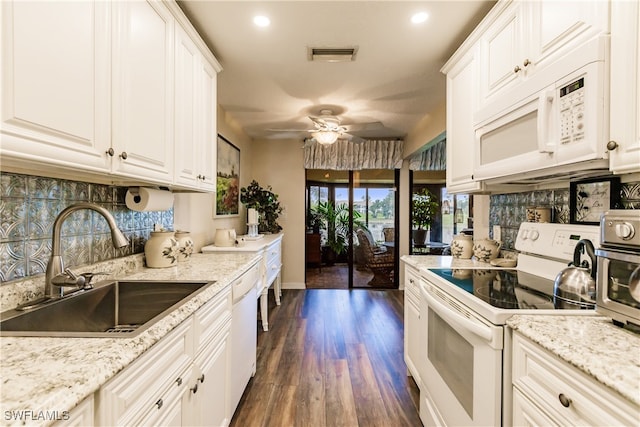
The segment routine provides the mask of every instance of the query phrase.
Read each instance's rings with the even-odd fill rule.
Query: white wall
[[[283,254],[282,283],[282,288],[305,288],[305,172],[303,158],[302,141],[289,139],[291,140],[256,140],[253,144],[252,153],[251,176],[263,187],[271,186],[274,193],[278,194],[278,199],[284,210],[277,222],[283,227],[284,236],[282,247]]]

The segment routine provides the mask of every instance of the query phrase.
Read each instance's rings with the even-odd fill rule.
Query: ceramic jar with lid
[[[147,267],[154,268],[162,268],[171,267],[177,265],[179,250],[178,242],[175,238],[173,231],[153,231],[145,244],[145,248],[144,248]]]
[[[477,261],[488,262],[493,259],[497,258],[500,251],[501,242],[487,238],[485,239],[476,240],[473,245],[473,254]]]
[[[462,234],[454,235],[451,245],[451,253],[454,258],[466,259],[470,259],[473,254],[473,239],[471,235]]]
[[[178,262],[188,261],[194,251],[194,243],[188,231],[175,231],[175,238],[178,242],[179,251]]]

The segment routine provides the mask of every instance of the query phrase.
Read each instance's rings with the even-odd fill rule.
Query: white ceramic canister
[[[454,258],[466,259],[470,259],[473,254],[473,240],[471,235],[462,234],[454,235],[451,245],[451,253]]]
[[[154,268],[162,268],[171,267],[177,265],[179,253],[178,241],[174,237],[174,231],[155,231],[151,233],[150,237],[145,244],[145,255],[147,267]]]
[[[175,231],[175,238],[178,242],[179,251],[178,262],[188,261],[194,251],[194,243],[188,231]]]

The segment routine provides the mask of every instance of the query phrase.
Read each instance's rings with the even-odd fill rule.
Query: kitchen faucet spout
[[[64,293],[62,287],[55,286],[53,279],[57,276],[61,275],[65,270],[63,260],[61,254],[61,234],[62,224],[73,212],[84,209],[92,210],[100,214],[106,219],[111,231],[112,241],[115,248],[123,247],[128,245],[129,241],[119,229],[114,218],[109,211],[102,207],[93,203],[81,202],[69,206],[60,212],[56,218],[53,225],[51,256],[47,266],[45,280],[45,298],[60,298]]]

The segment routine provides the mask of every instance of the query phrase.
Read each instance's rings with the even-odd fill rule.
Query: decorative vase
[[[179,255],[179,249],[178,242],[174,237],[174,231],[153,231],[145,244],[144,248],[147,267],[154,268],[163,268],[175,266],[177,263]]]
[[[493,259],[497,258],[500,250],[501,242],[486,238],[488,239],[481,239],[474,242],[473,249],[473,253],[475,257],[478,261],[488,262]]]
[[[454,236],[451,244],[451,253],[454,258],[466,259],[470,259],[473,254],[473,243],[472,236],[463,234],[459,234]]]
[[[194,251],[194,242],[190,236],[190,232],[186,231],[176,231],[175,238],[178,242],[179,251],[178,260],[179,262],[188,261]]]

